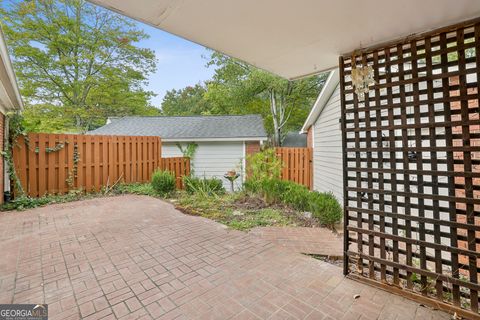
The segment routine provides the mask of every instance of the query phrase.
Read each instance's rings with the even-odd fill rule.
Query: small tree
[[[281,172],[283,165],[280,159],[276,155],[274,148],[269,148],[255,154],[247,156],[247,169],[248,179],[252,181],[260,181],[268,179],[279,179],[281,176]]]

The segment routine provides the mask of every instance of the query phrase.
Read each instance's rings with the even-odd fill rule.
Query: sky
[[[154,50],[157,58],[157,71],[149,77],[149,82],[148,89],[158,95],[152,99],[152,104],[157,107],[160,107],[163,98],[167,91],[173,89],[180,89],[190,85],[194,85],[200,82],[210,79],[214,72],[214,67],[208,68],[205,66],[208,61],[205,57],[209,56],[208,50],[204,47],[163,31],[141,23],[138,23],[139,28],[142,28],[146,33],[150,35],[150,38],[139,42],[137,46],[148,48]]]

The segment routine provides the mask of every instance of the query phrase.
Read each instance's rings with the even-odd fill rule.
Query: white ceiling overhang
[[[335,1],[317,0],[171,0],[90,0],[95,3],[184,38],[242,60],[287,78],[292,79],[331,69],[337,65],[339,56],[363,48],[405,37],[475,18],[480,16],[480,0],[404,0],[400,1],[386,0],[339,0]]]
[[[4,114],[9,111],[16,110],[20,110],[24,107],[22,101],[17,84],[15,75],[4,39],[4,36],[0,28],[0,112]]]

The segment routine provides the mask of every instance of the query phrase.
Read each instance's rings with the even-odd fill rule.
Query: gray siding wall
[[[227,171],[234,170],[240,173],[243,173],[244,142],[197,142],[198,146],[195,156],[191,164],[195,176],[211,178],[214,177],[219,178],[228,192],[230,189],[230,183],[223,176]],[[175,143],[171,143],[167,142],[162,144],[162,157],[180,157],[182,154]],[[239,190],[242,184],[243,174],[235,182],[235,190]],[[182,143],[182,145],[186,145],[186,143]]]
[[[340,93],[340,89],[338,85],[322,111],[314,125],[313,140],[313,149],[314,190],[322,192],[332,192],[342,205],[343,203],[343,180],[342,157],[342,138],[339,120],[341,116]]]

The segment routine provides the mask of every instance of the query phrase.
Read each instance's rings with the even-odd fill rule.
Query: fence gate
[[[480,19],[407,39],[395,44],[369,49],[340,58],[340,80],[342,104],[342,125],[344,149],[345,235],[345,274],[425,302],[433,302],[436,306],[453,311],[468,318],[478,318],[480,286],[478,282],[480,247],[480,124],[479,116],[480,68]],[[364,96],[357,94],[352,83],[352,68],[369,71],[375,81]]]
[[[304,185],[309,189],[313,189],[313,180],[312,159],[313,153],[312,148],[302,148],[282,147],[278,147],[274,149],[277,156],[281,161],[283,166],[282,168],[281,177],[284,180],[289,180]]]

